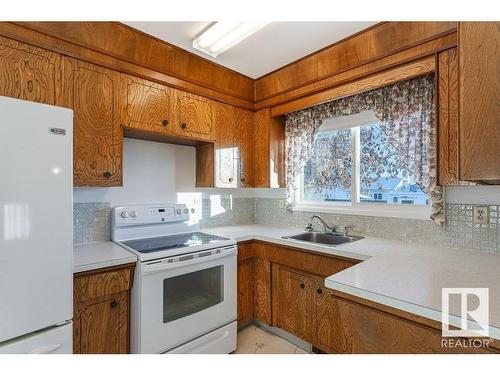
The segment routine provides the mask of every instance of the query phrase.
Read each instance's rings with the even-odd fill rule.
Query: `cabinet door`
[[[213,140],[213,104],[210,100],[191,94],[177,91],[177,108],[179,117],[178,124],[180,134],[186,137],[208,140]]]
[[[232,106],[218,102],[215,107],[215,124],[214,128],[215,136],[215,186],[223,188],[233,188],[238,186],[238,169],[237,156],[234,144],[234,111]]]
[[[119,76],[117,72],[72,59],[65,59],[66,92],[69,107],[74,111],[74,186],[122,186],[122,140],[123,136],[117,113],[118,103]]]
[[[176,119],[173,106],[172,97],[172,90],[166,86],[133,77],[123,75],[122,80],[123,90],[125,94],[124,102],[126,105],[123,116],[123,122],[126,127],[138,130],[163,134],[164,135],[172,135],[175,133]]]
[[[82,304],[75,313],[74,322],[74,331],[75,335],[74,346],[74,353],[83,354],[124,354],[128,352],[128,292],[124,292],[94,300],[90,300]]]
[[[58,104],[57,96],[61,90],[61,77],[62,73],[61,64],[62,59],[60,55],[9,39],[0,37],[0,96],[5,96],[54,105]]]
[[[238,262],[237,275],[237,287],[238,291],[237,306],[237,321],[239,326],[253,319],[253,258],[248,258],[248,259]]]
[[[316,313],[314,321],[314,335],[312,339],[312,344],[320,349],[330,353],[343,352],[345,346],[342,342],[344,336],[342,332],[342,326],[340,318],[340,314],[337,307],[336,301],[333,297],[333,292],[323,287],[322,284],[317,284],[317,290],[322,290],[322,293],[316,293]]]
[[[237,177],[238,187],[254,187],[253,159],[254,139],[254,112],[234,107],[234,144],[236,154],[237,166]]]
[[[272,318],[272,300],[271,296],[272,292],[271,267],[271,263],[267,259],[253,258],[254,280],[254,313],[255,319],[269,325],[273,325]],[[255,242],[252,247],[256,246]]]
[[[312,331],[312,319],[315,312],[313,289],[315,285],[314,280],[305,275],[285,268],[279,265],[273,265],[273,295],[273,324],[282,329],[289,332],[306,341],[311,341]]]
[[[459,152],[460,166],[460,179],[470,181],[480,181],[490,184],[500,184],[500,120],[500,54],[498,53],[500,37],[500,22],[459,22],[459,69],[460,77],[459,81],[460,99],[460,132],[459,136],[460,144]]]

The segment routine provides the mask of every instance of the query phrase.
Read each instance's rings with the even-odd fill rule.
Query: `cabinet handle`
[[[187,128],[187,124],[186,123],[182,123],[181,126],[182,129],[186,129]]]
[[[108,171],[106,171],[103,173],[103,177],[108,178],[110,178],[112,175],[112,173]]]
[[[166,127],[169,123],[170,122],[166,119],[165,119],[161,121],[162,126]]]
[[[302,283],[298,286],[302,289],[306,288],[305,287],[305,284],[303,283]]]
[[[318,294],[322,294],[323,292],[321,288],[318,288],[317,291]]]
[[[233,180],[233,178],[229,178],[229,182],[232,182]]]
[[[113,300],[110,305],[111,308],[116,308],[118,305],[117,301]]]
[[[247,180],[245,178],[241,178],[241,182],[245,182]]]

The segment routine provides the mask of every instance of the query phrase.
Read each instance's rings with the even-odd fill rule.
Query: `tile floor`
[[[304,350],[285,340],[280,337],[263,330],[255,325],[251,325],[238,332],[237,341],[237,347],[236,354],[308,354]]]

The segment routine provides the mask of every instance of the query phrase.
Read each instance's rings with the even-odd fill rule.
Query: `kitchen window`
[[[325,120],[319,129],[312,147],[313,155],[305,164],[298,178],[294,209],[299,210],[326,212],[335,212],[395,217],[428,218],[430,211],[427,188],[420,186],[382,129],[377,118],[372,111],[365,111],[354,115]]]

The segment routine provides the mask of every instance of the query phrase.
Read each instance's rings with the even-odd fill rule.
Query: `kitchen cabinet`
[[[500,123],[500,113],[498,109],[500,104],[500,56],[498,52],[500,37],[500,22],[460,22],[458,31],[459,37],[459,138],[460,142],[459,153],[459,167],[460,179],[491,184],[500,184]]]
[[[285,125],[282,117],[272,117],[270,108],[266,108],[255,113],[254,137],[254,183],[255,187],[266,188],[274,188],[285,187]]]
[[[237,319],[238,327],[252,320],[254,315],[253,308],[254,304],[253,297],[253,259],[249,258],[242,261],[238,261],[237,276],[238,295],[237,296]]]
[[[175,100],[173,97],[173,90],[166,86],[145,80],[123,74],[121,77],[121,122],[125,127],[147,132],[156,133],[163,135],[170,136],[175,135],[175,126],[177,122],[177,117],[175,111]]]
[[[177,132],[183,136],[209,140],[213,140],[213,101],[190,93],[182,92],[178,90],[174,90],[175,93],[176,91],[178,116]]]
[[[278,327],[306,341],[311,342],[313,335],[313,324],[315,316],[315,290],[316,280],[308,275],[295,270],[290,269],[277,264],[273,264],[273,312],[272,319],[273,325]]]
[[[63,104],[75,111],[73,120],[74,186],[122,186],[122,147],[123,131],[120,125],[118,111],[120,96],[119,97],[120,75],[114,71],[70,58],[64,58],[64,99]]]
[[[6,38],[0,37],[0,96],[6,96],[31,101],[54,105],[58,105],[58,99],[60,95],[62,74],[62,59],[61,55]]]
[[[74,309],[73,332],[73,353],[78,354],[124,354],[129,353],[129,327],[130,305],[130,290],[132,285],[135,263],[125,265],[90,271],[75,274],[74,281]]]
[[[217,103],[215,114],[216,121],[215,130],[215,187],[238,188],[253,187],[254,183],[253,175],[253,139],[254,113],[246,110],[221,103]]]
[[[254,315],[255,319],[269,325],[272,325],[272,302],[271,297],[272,291],[271,268],[271,262],[264,257],[254,257],[253,261],[254,269]],[[252,247],[260,246],[257,244],[252,244]]]

